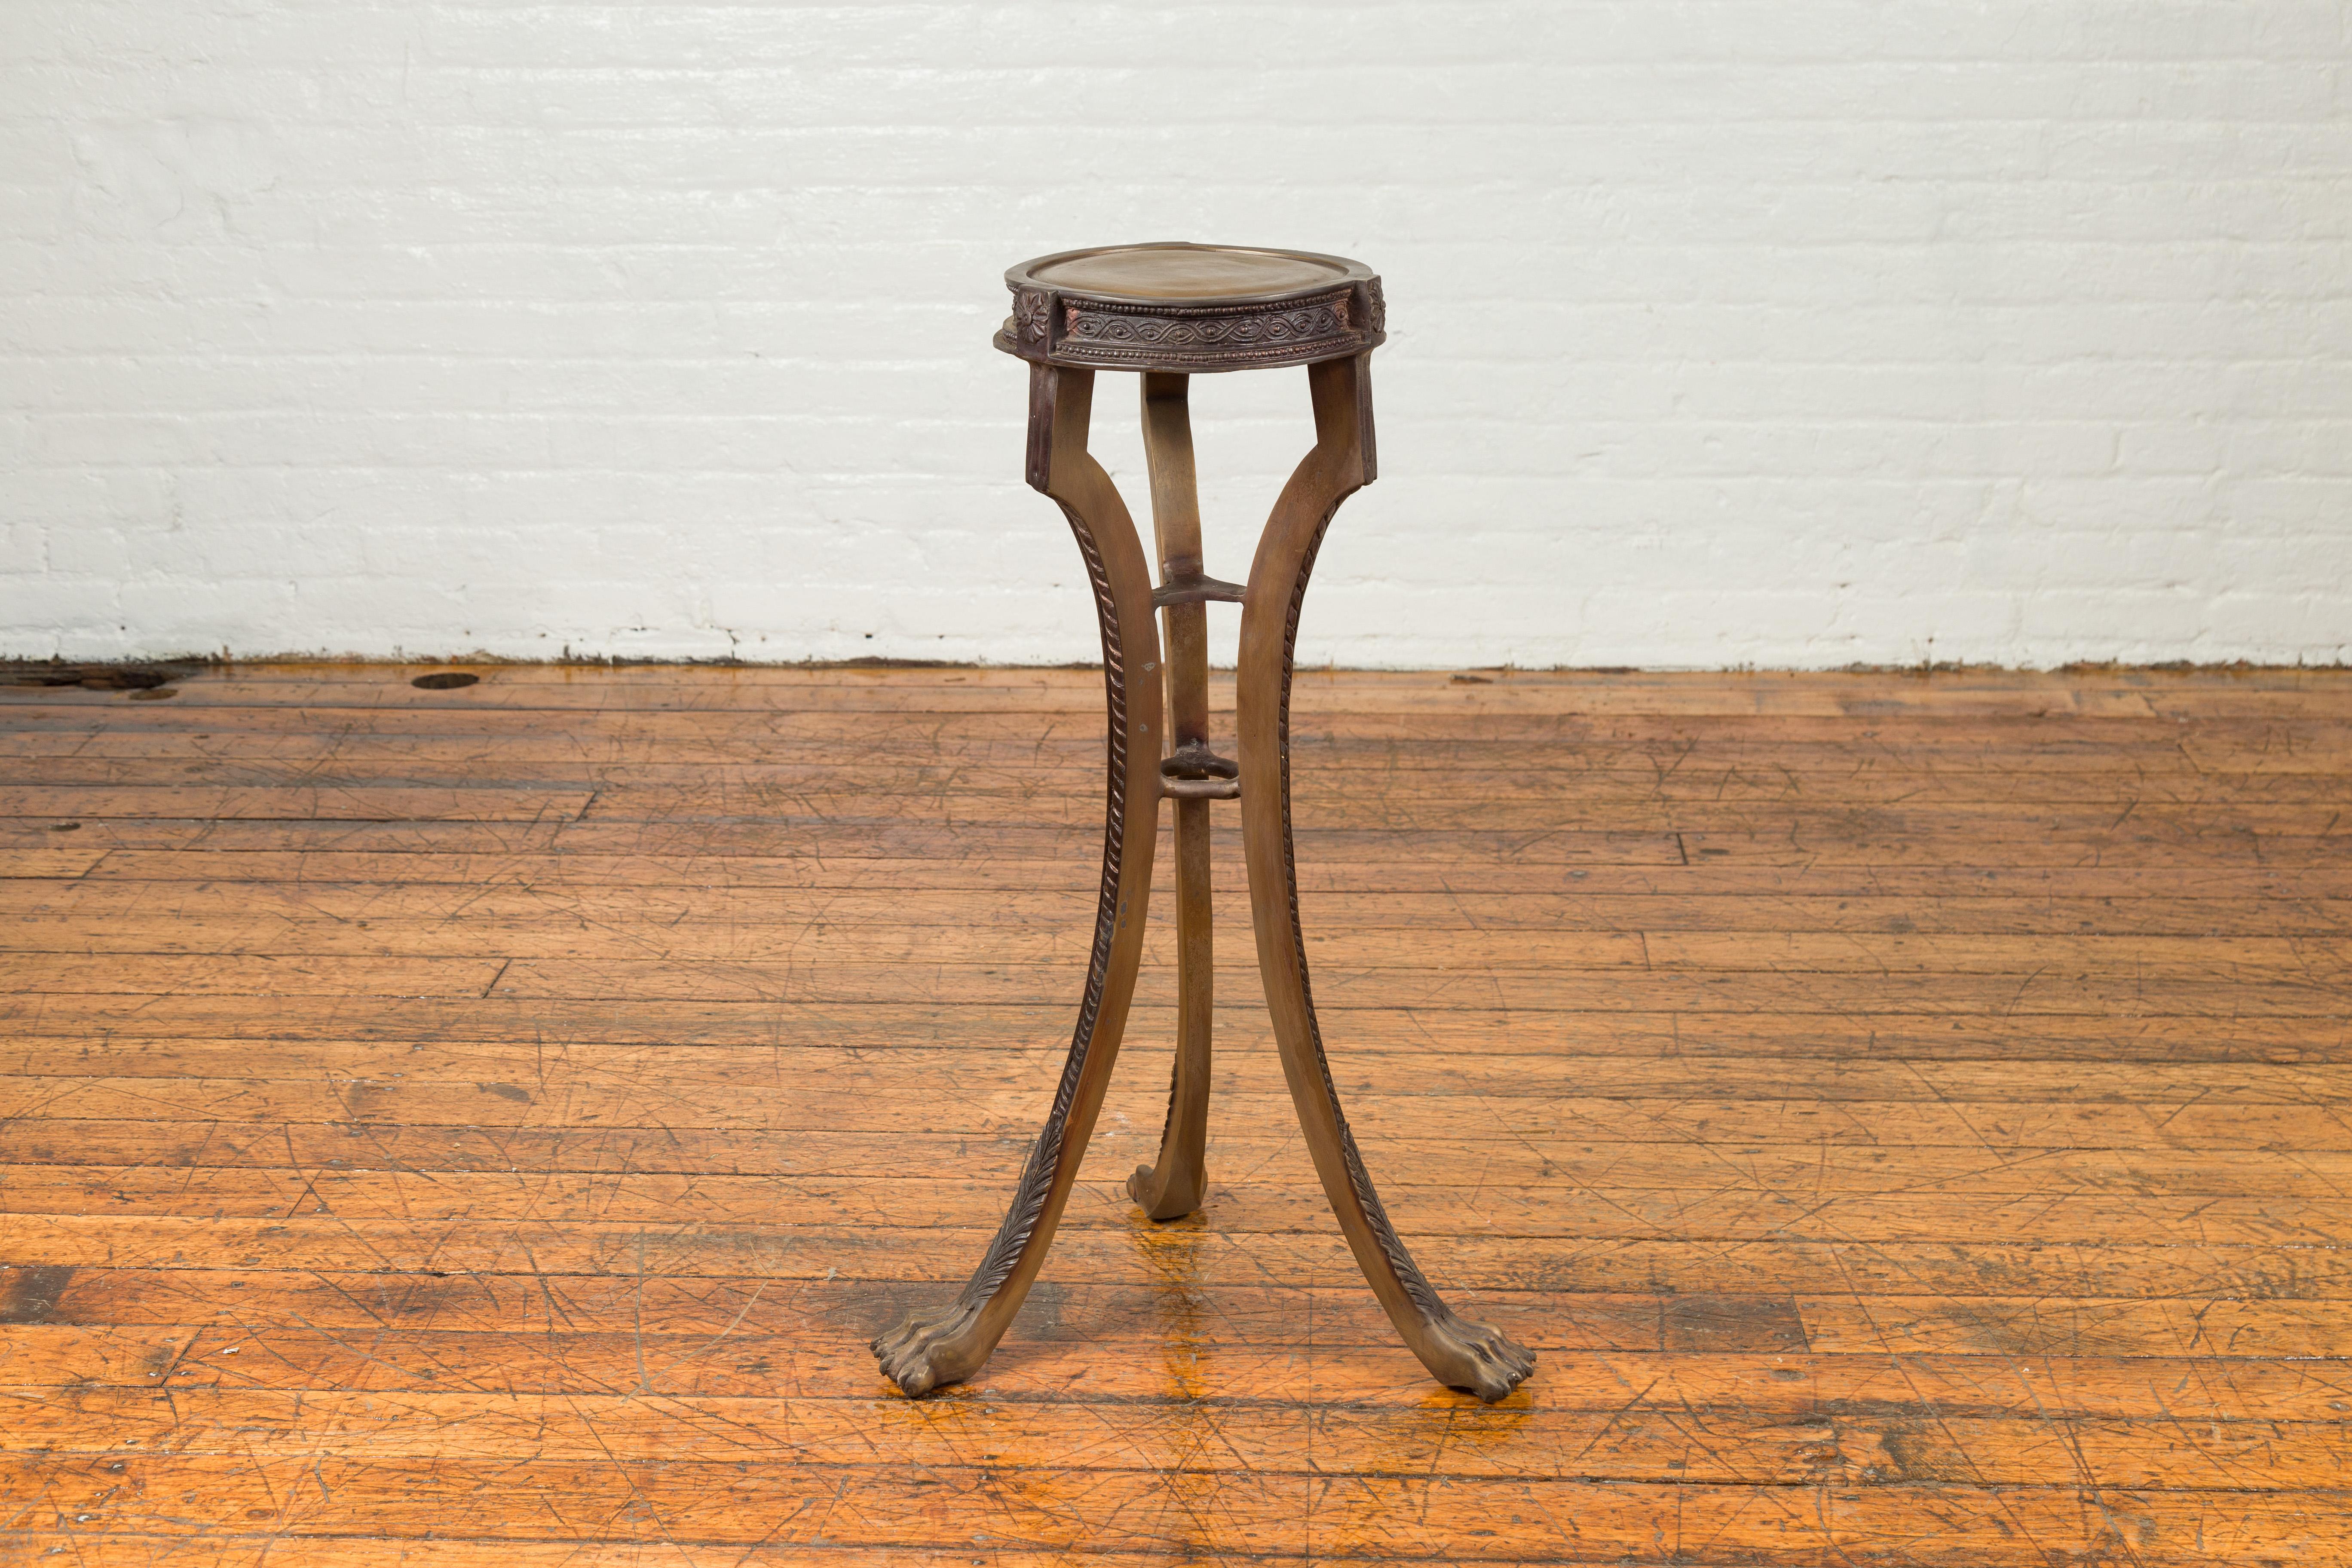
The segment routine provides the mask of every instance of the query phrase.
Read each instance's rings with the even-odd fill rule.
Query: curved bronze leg
[[[1095,594],[1103,643],[1109,723],[1108,805],[1102,887],[1087,984],[1071,1047],[1049,1114],[999,1230],[966,1286],[945,1308],[916,1311],[871,1343],[884,1371],[910,1397],[971,1376],[983,1364],[1011,1322],[1040,1269],[1091,1133],[1119,1045],[1139,962],[1156,833],[1160,713],[1150,573],[1139,541],[1111,479],[1087,451],[1093,373],[1033,364],[1028,481],[1060,503],[1076,537]]]
[[[1244,851],[1261,972],[1286,1079],[1319,1178],[1357,1261],[1402,1337],[1436,1379],[1491,1402],[1503,1398],[1533,1371],[1534,1356],[1490,1327],[1459,1319],[1439,1298],[1398,1237],[1375,1192],[1338,1100],[1313,1008],[1299,917],[1289,805],[1288,709],[1296,635],[1303,596],[1323,534],[1341,500],[1374,477],[1368,355],[1308,367],[1318,440],[1277,500],[1254,562],[1244,600],[1236,696]]]
[[[1179,989],[1177,1037],[1167,1117],[1156,1164],[1137,1167],[1127,1184],[1130,1196],[1154,1220],[1173,1219],[1198,1210],[1205,1194],[1204,1144],[1211,1078],[1213,994],[1209,800],[1179,798],[1174,804]],[[1203,568],[1186,374],[1147,373],[1141,378],[1144,441],[1152,489],[1155,531],[1163,585],[1201,578]],[[1165,606],[1167,722],[1171,748],[1207,747],[1207,605],[1196,599]]]

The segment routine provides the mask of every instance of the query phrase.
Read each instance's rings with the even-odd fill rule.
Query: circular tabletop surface
[[[1029,276],[1039,284],[1087,293],[1142,300],[1232,299],[1277,296],[1348,282],[1352,273],[1345,261],[1306,254],[1216,246],[1168,245],[1124,247],[1081,252],[1034,266]]]
[[[1005,280],[1013,296],[1013,313],[996,336],[997,347],[1033,362],[1065,366],[1191,372],[1304,364],[1367,352],[1385,340],[1385,307],[1379,279],[1368,266],[1344,258],[1271,247],[1165,242],[1092,247],[1038,257],[1006,270]]]

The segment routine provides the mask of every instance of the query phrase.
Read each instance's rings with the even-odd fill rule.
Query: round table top
[[[1135,300],[1267,299],[1348,281],[1349,265],[1341,259],[1306,254],[1219,246],[1153,245],[1081,251],[1033,265],[1030,276],[1040,284],[1082,292]]]
[[[1384,303],[1378,277],[1366,265],[1344,258],[1267,247],[1170,242],[1087,248],[1037,258],[1006,270],[1015,309],[997,336],[997,347],[1035,362],[1066,365],[1190,373],[1298,364],[1364,353],[1384,340]]]

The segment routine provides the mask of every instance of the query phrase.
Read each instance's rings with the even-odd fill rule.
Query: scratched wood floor
[[[651,1565],[1423,1561],[1711,1564],[2341,1563],[2352,1560],[2352,675],[1308,676],[1298,689],[1300,858],[1317,993],[1349,1109],[1399,1225],[1443,1289],[1539,1352],[1533,1382],[1498,1408],[1433,1387],[1390,1335],[1325,1214],[1259,1011],[1235,844],[1221,839],[1220,1044],[1211,1202],[1197,1219],[1153,1226],[1119,1191],[1159,1131],[1173,1010],[1166,933],[1152,946],[1119,1079],[1044,1282],[978,1384],[912,1404],[884,1388],[864,1342],[908,1305],[948,1294],[980,1254],[1048,1098],[1077,999],[1100,835],[1100,688],[1089,672],[490,668],[468,689],[417,690],[406,668],[307,666],[200,672],[159,693],[0,690],[0,1561],[100,1564]]]

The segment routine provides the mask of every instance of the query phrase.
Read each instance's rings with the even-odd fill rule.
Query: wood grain
[[[884,1391],[863,1342],[979,1254],[1055,1081],[1097,878],[1102,682],[1098,671],[484,668],[477,687],[419,692],[392,666],[207,669],[164,703],[77,689],[0,699],[0,1559],[118,1564],[659,1565],[1398,1561],[1545,1564],[2352,1561],[2352,1039],[2342,1028],[2352,949],[2352,678],[2332,671],[1659,677],[1496,671],[1300,675],[1293,704],[1301,903],[1334,1074],[1400,1230],[1464,1309],[1542,1352],[1537,1377],[1493,1409],[1434,1388],[1365,1295],[1300,1144],[1244,944],[1227,942],[1202,1213],[1153,1226],[1120,1190],[1158,1143],[1177,1005],[1174,941],[1148,940],[1127,1048],[1047,1269],[980,1383],[917,1406]],[[1240,844],[1214,814],[1215,917],[1238,930]],[[1212,732],[1231,731],[1232,676],[1210,674]]]

